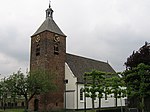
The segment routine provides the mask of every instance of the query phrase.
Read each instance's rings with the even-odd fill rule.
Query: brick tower
[[[36,96],[32,99],[30,103],[29,108],[33,110],[33,109],[38,108],[38,110],[42,110],[46,107],[47,110],[54,109],[63,109],[64,107],[64,87],[65,69],[65,65],[66,45],[66,37],[64,33],[62,32],[53,19],[53,11],[49,3],[49,7],[46,11],[46,19],[39,28],[31,37],[31,47],[30,66],[30,71],[32,71],[39,68],[42,69],[47,70],[51,73],[53,73],[55,74],[54,78],[54,82],[57,88],[57,90],[46,95],[46,105],[42,103],[42,96]]]

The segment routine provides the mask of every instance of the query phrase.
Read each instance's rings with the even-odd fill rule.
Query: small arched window
[[[54,54],[58,55],[59,53],[59,49],[57,44],[55,44],[54,47]]]
[[[106,98],[108,98],[107,95],[107,93],[105,93],[105,100],[109,100]]]
[[[36,46],[36,56],[39,56],[40,54],[40,46],[39,42]]]
[[[84,92],[82,87],[80,90],[80,100],[83,100],[83,92]]]

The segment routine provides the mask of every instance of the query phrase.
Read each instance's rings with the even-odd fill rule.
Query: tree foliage
[[[140,64],[136,67],[135,67],[130,70],[123,71],[125,72],[123,73],[124,75],[127,86],[128,94],[129,97],[139,97],[140,101],[140,107],[142,110],[142,112],[144,112],[144,98],[149,95],[150,95],[150,66],[148,65],[144,65],[146,64],[142,63]]]
[[[115,105],[117,108],[117,99],[119,98],[126,97],[126,91],[124,79],[121,77],[120,78],[117,74],[119,73],[116,73],[116,76],[114,76],[108,79],[109,85],[111,92],[109,93],[114,94],[115,101]]]
[[[33,97],[33,96],[37,94],[41,94],[46,92],[50,92],[49,91],[54,89],[54,85],[52,83],[52,74],[51,74],[47,72],[42,70],[38,70],[33,72],[29,72],[28,74],[23,74],[20,70],[16,73],[14,73],[7,78],[3,81],[1,81],[1,82],[3,89],[4,90],[0,90],[0,92],[2,92],[4,94],[6,90],[9,90],[9,95],[13,95],[12,96],[16,95],[23,96],[25,100],[26,107],[26,111],[28,108],[29,102]],[[5,87],[6,89],[3,88]]]
[[[146,42],[145,41],[145,45],[142,46],[139,50],[135,52],[133,51],[132,55],[131,56],[127,58],[127,62],[125,62],[126,68],[127,68],[125,72],[124,73],[125,81],[127,84],[128,89],[126,90],[128,90],[128,94],[134,99],[135,99],[135,97],[139,99],[141,99],[141,95],[143,100],[144,98],[149,92],[150,86],[149,87],[150,79],[149,81],[150,74],[147,72],[149,72],[148,68],[149,70],[150,62],[150,43]],[[141,103],[140,105],[144,105],[142,104],[144,103],[140,102]],[[143,106],[139,106],[141,107]]]
[[[5,103],[7,99],[8,94],[10,94],[10,89],[8,89],[8,86],[5,80],[5,78],[3,78],[2,80],[1,78],[0,87],[0,99],[3,104],[2,107],[3,105],[4,111],[5,109]]]
[[[104,76],[100,75],[100,72],[95,70],[91,71],[93,72],[87,72],[84,74],[84,78],[87,82],[86,83],[85,89],[86,95],[85,93],[86,97],[90,97],[92,100],[92,109],[94,109],[94,101],[97,96],[96,93],[98,90],[97,83],[98,85],[98,79],[97,81],[98,77],[98,76],[102,78]],[[102,95],[101,94],[102,91],[99,90],[99,99]],[[99,88],[100,90],[100,87]]]
[[[138,64],[143,63],[147,65],[150,65],[150,43],[146,42],[145,41],[145,45],[141,47],[138,51],[134,52],[136,51],[133,51],[132,55],[128,57],[126,62],[125,63],[126,67],[129,69],[131,69],[137,66]]]
[[[84,75],[86,82],[85,90],[86,94],[86,97],[90,97],[92,100],[92,106],[93,104],[92,108],[94,109],[94,99],[99,98],[99,108],[101,108],[101,98],[103,98],[105,94],[105,99],[107,99],[107,96],[110,94],[114,94],[114,96],[116,99],[116,107],[117,105],[117,98],[120,98],[125,96],[126,92],[125,88],[122,87],[125,87],[124,82],[122,79],[122,78],[119,77],[117,73],[111,73],[105,72],[94,70],[90,72],[86,72]]]
[[[30,84],[29,87],[29,91],[32,93],[38,94],[38,93],[42,94],[40,93],[45,93],[51,91],[49,90],[54,90],[55,86],[54,86],[52,81],[54,80],[52,80],[54,76],[55,75],[46,71],[40,70],[36,70],[38,71],[34,71],[30,73],[29,72],[28,79],[28,83]]]

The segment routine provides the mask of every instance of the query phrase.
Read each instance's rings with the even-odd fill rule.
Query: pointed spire
[[[51,1],[49,1],[49,7],[46,11],[46,19],[49,17],[53,19],[53,11],[51,7]]]
[[[45,31],[49,31],[63,36],[66,37],[66,36],[61,30],[58,26],[53,19],[53,10],[52,10],[50,2],[49,2],[48,6],[49,4],[49,6],[47,10],[46,11],[46,19],[38,29],[32,36],[32,37],[39,34],[40,33]]]

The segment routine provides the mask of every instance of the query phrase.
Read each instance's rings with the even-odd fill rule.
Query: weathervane
[[[49,8],[51,8],[51,0],[49,0]]]

